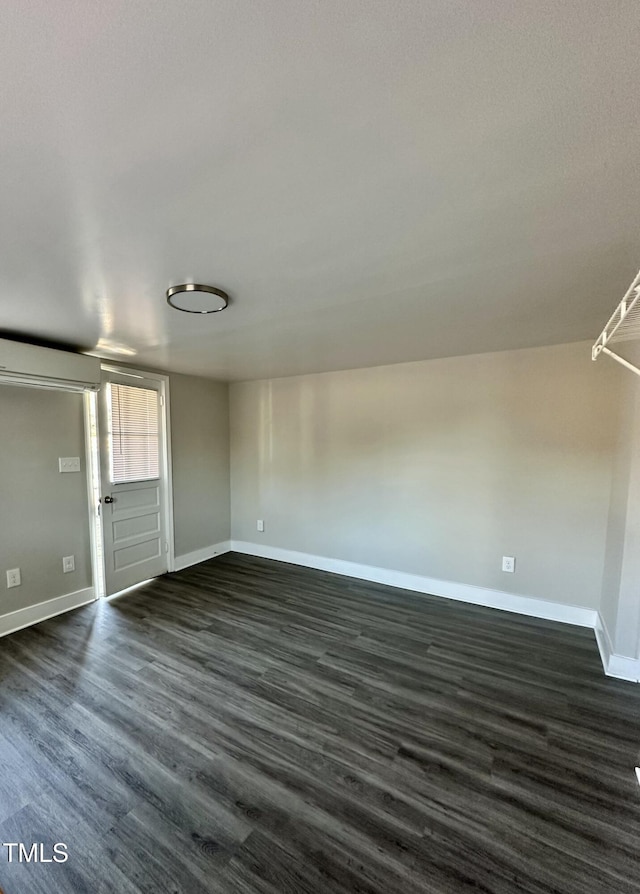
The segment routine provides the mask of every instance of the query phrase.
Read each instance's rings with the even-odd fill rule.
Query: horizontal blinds
[[[111,481],[115,484],[159,478],[159,404],[157,391],[134,386],[109,383],[110,435],[110,461]]]

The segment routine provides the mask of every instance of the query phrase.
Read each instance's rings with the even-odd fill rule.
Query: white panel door
[[[105,591],[108,596],[148,579],[161,575],[168,570],[168,547],[164,515],[164,493],[167,483],[164,479],[161,381],[103,371],[103,380],[99,398],[100,436],[100,457],[102,492],[100,506],[104,546]]]

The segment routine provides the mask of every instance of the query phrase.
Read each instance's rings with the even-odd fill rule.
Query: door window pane
[[[159,478],[159,396],[157,391],[140,387],[108,383],[110,467],[111,482],[115,484]]]

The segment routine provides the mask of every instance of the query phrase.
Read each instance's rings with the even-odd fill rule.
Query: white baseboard
[[[566,605],[477,586],[435,579],[388,569],[318,556],[249,542],[231,540],[231,549],[236,552],[272,559],[409,590],[419,593],[433,595],[549,620],[595,629],[598,611],[576,606]]]
[[[13,611],[0,616],[0,637],[4,636],[71,610],[87,604],[95,600],[94,587],[89,587],[45,601],[41,603]]]
[[[610,635],[603,617],[598,613],[595,629],[596,640],[605,673],[609,676],[633,682],[640,682],[640,661],[636,659],[614,653]]]
[[[608,629],[599,612],[577,606],[565,605],[476,586],[440,580],[402,572],[253,543],[233,540],[219,543],[175,558],[175,571],[181,570],[230,551],[281,561],[417,592],[513,612],[534,617],[593,628],[605,673],[609,676],[633,682],[640,682],[640,660],[631,658],[614,653]],[[0,616],[0,637],[4,636],[95,601],[94,587],[89,587],[5,614]]]
[[[174,571],[179,571],[191,566],[228,552],[231,550],[231,542],[227,540],[180,556],[175,556]]]

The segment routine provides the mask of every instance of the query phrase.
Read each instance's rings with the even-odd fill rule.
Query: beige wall
[[[229,415],[228,386],[201,378],[172,374],[170,380],[174,506],[175,553],[178,557],[229,539],[230,531],[229,442]]]
[[[189,376],[170,375],[176,555],[181,556],[230,538],[229,434],[231,439],[232,538],[587,607],[601,607],[613,639],[625,640],[619,613],[624,546],[634,532],[627,515],[634,424],[630,413],[619,414],[620,398],[637,400],[626,374],[609,362],[591,363],[587,344],[578,344],[231,385],[231,432],[229,433],[229,386]],[[91,586],[81,396],[0,385],[0,614]],[[83,456],[82,474],[59,475],[57,457]],[[17,566],[22,568],[23,586],[7,591],[3,572]],[[500,572],[502,554],[517,556],[516,575]],[[64,575],[61,569],[62,555],[76,556],[76,572]],[[265,534],[255,531],[258,517],[265,519]],[[627,633],[629,655],[635,630]]]
[[[590,608],[600,606],[612,462],[618,426],[619,373],[610,366],[591,363],[588,343],[463,357],[231,385],[232,538]],[[512,575],[500,571],[503,554],[517,557],[517,571]],[[265,519],[265,533],[256,533],[256,519]]]
[[[627,371],[619,369],[622,404],[621,422],[614,458],[604,569],[603,587],[600,614],[614,654],[635,659],[638,655],[640,623],[640,391],[637,378]]]
[[[613,645],[614,644],[618,613],[627,521],[631,465],[631,451],[633,432],[634,389],[638,386],[631,373],[620,370],[622,380],[620,384],[621,404],[623,408],[612,460],[612,480],[609,507],[604,566],[602,596],[600,610],[602,620]]]
[[[0,385],[0,615],[91,586],[91,569],[83,419],[82,395]],[[58,470],[58,457],[81,456],[83,470],[79,473],[61,474]],[[22,586],[6,589],[6,569],[21,568]],[[62,557],[75,555],[75,572],[63,574]]]

